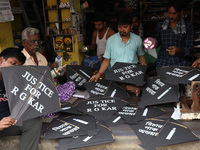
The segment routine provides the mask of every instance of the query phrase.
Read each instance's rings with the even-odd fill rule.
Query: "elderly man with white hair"
[[[48,64],[48,63],[45,57],[40,53],[38,51],[40,47],[41,41],[40,42],[39,30],[35,28],[29,27],[22,31],[22,43],[24,47],[23,51],[22,52],[25,56],[26,57],[26,61],[25,61],[24,65],[32,65],[43,66],[47,66]]]

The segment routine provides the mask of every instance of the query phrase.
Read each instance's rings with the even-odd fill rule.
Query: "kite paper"
[[[125,120],[125,122],[132,124],[132,123],[136,123],[147,118],[150,118],[158,116],[165,114],[165,111],[155,107],[151,107],[141,108],[136,104],[131,104],[126,106],[125,106],[115,114],[119,115],[118,116],[122,117],[123,120]]]
[[[86,115],[84,116],[70,115],[72,116],[61,116],[57,118],[54,118],[53,120],[47,128],[47,129],[45,132],[45,139],[52,139],[70,137],[82,135],[88,135],[92,136],[95,134],[97,134],[97,131],[95,122],[96,122],[95,118]]]
[[[6,92],[8,99],[9,106],[11,114],[11,118],[12,117],[17,120],[25,120],[41,116],[52,113],[57,112],[61,110],[60,105],[60,103],[57,91],[52,77],[48,66],[11,66],[13,67],[8,67],[2,68],[2,73],[4,81]]]
[[[57,150],[64,150],[76,148],[80,148],[83,147],[96,145],[103,144],[111,143],[115,141],[115,137],[114,136],[109,128],[104,125],[106,124],[101,123],[97,123],[98,134],[91,136],[78,136],[70,138],[67,138],[59,139],[59,146],[55,148],[57,148]]]
[[[86,66],[74,65],[67,65],[66,69],[67,77],[67,81],[73,81],[75,84],[76,88],[84,88],[83,84],[88,81],[90,81],[88,80],[92,77],[93,73],[92,68]]]
[[[181,143],[186,142],[195,141],[199,140],[197,136],[191,131],[186,127],[172,119],[155,119],[151,118],[142,121],[137,124],[133,125],[131,125],[131,127],[134,131],[142,143],[142,147],[149,150],[150,149],[156,149],[156,147],[164,146],[169,145]]]
[[[95,97],[100,95],[102,96],[115,97],[120,98],[126,100],[128,100],[130,97],[128,93],[116,83],[112,81],[106,80],[100,80],[97,82],[86,82],[84,85],[86,89],[91,97]]]
[[[133,119],[133,123],[137,123],[138,122],[146,119],[147,118],[151,118],[155,117],[160,116],[166,113],[165,111],[156,107],[150,106],[151,107],[147,107],[143,108],[137,107],[138,109]]]
[[[181,84],[188,84],[192,82],[190,81],[199,81],[200,79],[200,70],[194,68],[189,66],[185,67],[187,66],[172,66],[168,67],[163,67],[159,68],[159,72],[160,71],[162,72],[159,74],[163,74],[165,76],[166,80],[167,83],[174,84],[174,85]]]
[[[74,108],[73,107],[70,103],[66,102],[61,102],[61,111],[67,113],[79,115],[83,115],[83,113]]]
[[[179,100],[178,96],[179,92],[178,87],[177,85],[172,85],[165,82],[163,81],[166,80],[162,77],[151,77],[153,78],[149,78],[145,86],[144,86],[141,98],[141,101],[137,104],[141,107],[143,107],[153,105],[168,103],[173,102],[178,102]]]
[[[74,95],[73,93],[73,97],[85,99],[88,99],[90,96],[88,92],[84,89],[76,89]]]
[[[117,114],[113,114],[112,116],[105,120],[106,125],[110,127],[113,126],[124,124],[126,124],[125,120],[120,116],[116,115]]]
[[[144,76],[147,68],[147,66],[143,66],[138,64],[128,63],[122,63],[116,62],[114,65],[107,74],[105,79],[115,81],[119,81],[119,82],[135,84],[137,86],[141,86],[146,82],[142,81],[144,80]]]
[[[92,98],[85,100],[81,100],[81,102],[77,104],[74,108],[75,108],[80,111],[94,117],[98,120],[105,120],[113,114],[124,106],[128,104],[129,103],[123,100],[118,98],[107,97],[97,96],[99,97]]]
[[[145,118],[150,118],[158,116],[165,114],[165,111],[155,107],[151,107],[141,108],[136,105],[138,104],[130,104],[126,106],[125,106],[113,115],[108,119],[105,121],[108,126],[112,126],[122,124],[128,123],[129,124],[135,124],[140,121],[143,120],[147,119]]]

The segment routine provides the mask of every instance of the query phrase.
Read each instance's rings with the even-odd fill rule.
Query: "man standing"
[[[144,38],[143,35],[143,27],[141,22],[140,15],[136,13],[137,14],[133,14],[133,28],[131,29],[131,33],[132,32],[139,36],[143,39]]]
[[[12,66],[19,65],[23,64],[25,62],[26,58],[21,51],[21,50],[14,48],[6,48],[0,55],[0,137],[6,136],[17,135],[21,135],[21,140],[20,149],[23,150],[36,150],[38,145],[42,124],[42,119],[40,118],[36,118],[24,121],[22,127],[16,126],[14,126],[16,122],[16,120],[10,117],[9,118],[10,113],[4,85],[1,70],[2,67]]]
[[[125,12],[132,13],[136,13],[140,14],[141,19],[146,11],[147,12],[149,5],[148,6],[148,1],[146,0],[116,0],[114,7],[114,12],[120,13]],[[140,1],[142,2],[143,7],[141,10]]]
[[[124,13],[119,16],[117,24],[118,26],[118,30],[119,32],[110,37],[107,41],[106,49],[104,55],[104,59],[101,65],[99,72],[95,75],[91,77],[90,81],[98,81],[101,76],[106,70],[108,67],[110,63],[111,67],[117,62],[132,63],[138,63],[138,60],[141,65],[146,65],[145,57],[144,54],[142,46],[142,40],[139,36],[135,34],[130,32],[133,25],[132,24],[132,18],[130,14],[128,13]],[[129,90],[133,92],[138,96],[140,93],[140,89],[136,87],[133,85],[125,84],[127,85],[123,85],[124,90]]]
[[[186,56],[188,56],[193,48],[194,32],[194,30],[192,24],[184,20],[182,16],[181,17],[183,10],[182,4],[183,2],[182,1],[174,0],[169,0],[168,5],[168,18],[163,22],[158,23],[156,30],[156,38],[158,42],[158,46],[161,45],[156,64],[158,66],[156,67],[169,66],[182,66],[186,65],[187,61],[186,60]]]
[[[93,33],[92,38],[92,42],[90,46],[87,47],[92,51],[97,50],[97,56],[93,56],[85,59],[83,62],[83,64],[87,66],[88,63],[89,65],[89,66],[93,68],[98,70],[101,62],[103,61],[103,55],[105,51],[107,39],[112,35],[115,34],[114,30],[106,26],[106,19],[105,21],[106,16],[102,13],[98,13],[95,15],[94,22],[94,26],[96,30]],[[92,63],[89,62],[94,61],[96,60],[97,61],[95,65]],[[91,63],[93,65],[91,66],[90,65]]]

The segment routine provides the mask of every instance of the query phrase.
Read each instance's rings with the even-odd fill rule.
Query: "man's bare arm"
[[[139,61],[141,65],[147,65],[146,60],[144,55],[140,56],[138,56]]]
[[[96,48],[96,41],[97,31],[94,31],[92,37],[92,41],[90,46],[89,47],[90,50],[94,51]]]
[[[13,125],[16,123],[16,120],[10,117],[5,117],[1,120],[0,121],[0,131]]]
[[[109,28],[108,32],[106,36],[106,40],[111,36],[115,34],[115,31],[110,28]]]
[[[110,63],[110,59],[104,58],[103,62],[102,63],[98,73],[97,74],[92,76],[89,81],[93,81],[97,82],[100,78],[103,73],[105,72],[108,67]]]
[[[145,13],[145,11],[146,13],[149,7],[148,1],[147,0],[143,0],[142,2],[144,6],[144,8],[140,13],[141,19]]]

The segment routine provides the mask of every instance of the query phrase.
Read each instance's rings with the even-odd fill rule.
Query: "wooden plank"
[[[187,120],[200,119],[200,113],[190,112],[188,113],[181,113],[181,119],[183,120]]]
[[[188,107],[187,100],[185,99],[181,99],[181,105],[183,109],[181,111],[182,113],[186,112],[190,112],[189,105]]]

